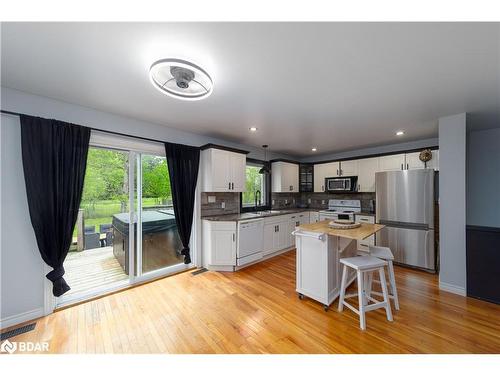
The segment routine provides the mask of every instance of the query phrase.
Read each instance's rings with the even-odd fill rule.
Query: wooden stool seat
[[[343,265],[343,269],[338,310],[342,313],[344,305],[360,316],[360,329],[366,330],[366,325],[365,312],[385,307],[387,319],[393,321],[392,315],[387,287],[385,280],[385,273],[384,268],[388,263],[384,260],[371,256],[357,256],[359,257],[341,258],[340,261]],[[371,290],[371,285],[367,285],[367,280],[371,280],[367,276],[374,271],[378,271],[382,286],[384,301],[379,301],[371,297],[367,290]],[[357,271],[357,279],[358,293],[349,295],[345,294],[347,286],[347,279],[348,271],[347,266]],[[359,305],[359,309],[357,309],[344,300],[347,298],[358,296]]]

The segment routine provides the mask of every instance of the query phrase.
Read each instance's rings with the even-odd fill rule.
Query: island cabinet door
[[[328,241],[304,236],[297,236],[296,241],[297,245],[296,266],[297,270],[296,275],[296,284],[297,292],[324,304],[330,304],[329,297],[329,282]]]

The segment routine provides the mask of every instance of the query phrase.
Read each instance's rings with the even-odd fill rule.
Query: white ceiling
[[[485,128],[499,126],[500,90],[500,24],[420,23],[127,23],[2,23],[1,85],[8,87],[188,131],[255,146],[268,143],[273,151],[298,157],[311,155],[311,147],[316,146],[320,154],[404,141],[437,137],[437,117],[464,112],[472,113],[473,126]],[[170,98],[156,90],[149,81],[148,68],[155,60],[167,57],[184,57],[197,63],[210,72],[214,80],[213,94],[205,100],[190,102]],[[393,133],[401,128],[407,134],[402,138],[396,138]],[[249,126],[257,126],[259,130],[255,134],[248,131]]]

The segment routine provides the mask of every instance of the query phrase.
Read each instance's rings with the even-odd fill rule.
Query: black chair
[[[85,234],[88,234],[95,233],[95,225],[91,225],[93,226],[85,226],[84,231]]]
[[[100,248],[101,246],[100,239],[100,234],[98,233],[86,233],[85,235],[84,244],[84,248],[85,250],[90,249]]]
[[[112,225],[113,224],[101,224],[99,225],[100,233],[106,233],[110,231],[111,231]]]
[[[106,246],[112,246],[113,244],[113,233],[112,231],[108,231],[107,233],[106,231],[106,237],[105,242]]]

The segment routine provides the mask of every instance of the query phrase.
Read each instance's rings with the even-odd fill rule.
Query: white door
[[[326,187],[325,184],[325,177],[334,177],[338,176],[339,170],[339,162],[334,162],[332,163],[326,163],[318,164],[314,165],[314,192],[325,192]]]
[[[395,155],[383,156],[379,158],[379,171],[388,171],[401,170],[405,168],[405,154],[397,154]]]
[[[223,150],[212,149],[211,167],[212,173],[212,186],[214,192],[222,192],[231,191],[230,183],[231,169],[230,167],[231,163],[231,153]]]
[[[265,224],[264,227],[264,243],[263,247],[264,255],[271,254],[274,250],[274,241],[276,224],[272,223],[270,224]]]
[[[280,250],[292,246],[291,232],[293,232],[289,230],[289,224],[288,220],[283,220],[285,221],[281,221],[278,225],[278,248],[276,249]]]
[[[232,185],[231,186],[231,191],[236,192],[244,192],[246,187],[245,185],[246,175],[246,157],[244,154],[234,153],[230,153],[230,159],[231,181]]]
[[[356,160],[351,160],[349,161],[344,161],[340,162],[340,175],[343,176],[357,176],[358,174],[358,161]]]
[[[219,230],[214,230],[212,234],[213,241],[212,246],[212,264],[217,265],[236,265],[236,235],[235,231]]]
[[[292,188],[288,191],[294,192],[298,192],[299,190],[298,184],[299,182],[299,166],[296,164],[289,164],[287,168],[287,173],[286,171],[287,177],[287,186],[289,186]]]
[[[358,191],[363,192],[375,192],[375,174],[379,169],[379,158],[367,158],[358,160]]]

